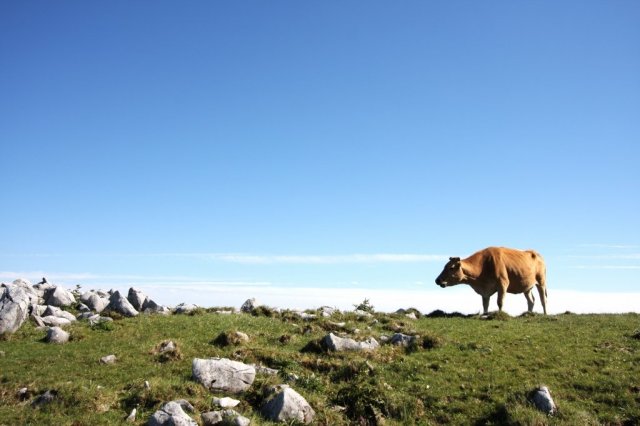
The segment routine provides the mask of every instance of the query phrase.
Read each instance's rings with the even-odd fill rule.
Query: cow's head
[[[450,257],[449,261],[445,266],[443,270],[440,274],[435,280],[436,284],[443,288],[449,286],[453,285],[458,284],[464,279],[464,274],[462,270],[461,259],[458,257]]]

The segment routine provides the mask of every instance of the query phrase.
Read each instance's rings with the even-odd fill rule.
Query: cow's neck
[[[466,263],[462,263],[462,269],[465,277],[463,281],[462,282],[467,284],[471,284],[475,283],[478,279],[480,275],[480,271],[472,265]]]

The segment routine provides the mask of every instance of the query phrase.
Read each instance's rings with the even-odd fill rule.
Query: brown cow
[[[501,312],[503,305],[504,297],[507,292],[515,294],[524,293],[528,303],[528,311],[532,312],[535,300],[532,290],[535,285],[537,287],[544,313],[546,314],[546,268],[542,256],[533,250],[522,251],[508,248],[490,247],[475,253],[462,261],[459,257],[451,257],[441,273],[436,279],[436,283],[443,288],[463,283],[471,286],[475,292],[482,296],[484,314],[488,313],[489,297],[498,292],[498,307]]]

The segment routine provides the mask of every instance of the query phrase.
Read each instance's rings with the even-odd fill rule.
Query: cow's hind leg
[[[538,295],[539,293],[541,303],[543,308],[543,311],[546,316],[547,313],[546,303],[547,295],[547,291],[545,286],[541,285],[537,285]]]
[[[533,293],[533,289],[532,288],[527,291],[524,294],[526,298],[528,306],[528,312],[533,312],[533,309],[535,301],[535,297]]]
[[[543,273],[541,275],[537,277],[538,282],[537,284],[537,288],[540,298],[544,313],[546,316],[547,312],[546,304],[547,298],[546,279]]]

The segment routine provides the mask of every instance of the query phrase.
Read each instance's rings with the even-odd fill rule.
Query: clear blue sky
[[[636,1],[578,1],[315,2],[21,1],[0,3],[0,158],[2,166],[0,224],[0,278],[7,282],[14,273],[47,273],[64,282],[191,282],[198,280],[269,283],[276,285],[403,287],[424,285],[429,291],[446,255],[465,256],[490,244],[537,249],[547,258],[550,288],[637,291],[640,262],[640,3]]]

